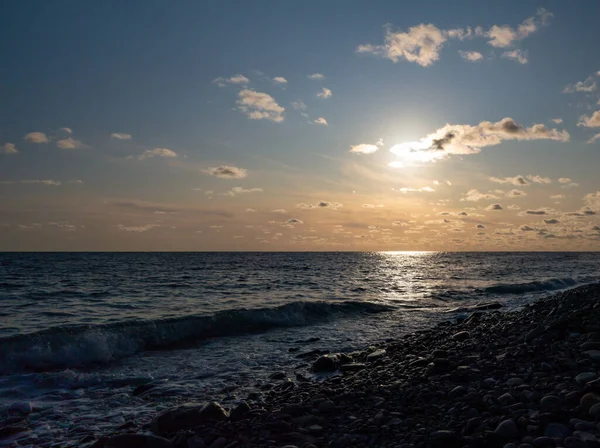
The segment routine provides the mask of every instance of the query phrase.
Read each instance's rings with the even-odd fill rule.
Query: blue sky
[[[476,1],[363,2],[345,1],[312,2],[264,1],[258,2],[72,1],[4,2],[0,19],[0,250],[428,250],[567,250],[598,249],[600,198],[596,169],[600,166],[599,111],[600,58],[598,54],[600,4],[590,1],[571,6],[562,1],[516,2],[507,5]]]

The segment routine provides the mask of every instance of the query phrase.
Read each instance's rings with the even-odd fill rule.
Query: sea
[[[600,253],[550,253],[342,252],[334,253],[0,253],[0,427],[13,421],[17,413],[32,411],[21,432],[1,431],[0,446],[75,447],[120,428],[143,427],[160,410],[184,403],[200,403],[214,399],[229,407],[252,394],[258,397],[283,378],[323,380],[303,367],[302,354],[315,350],[335,352],[356,350],[463,316],[491,305],[502,311],[514,310],[553,292],[600,280]]]

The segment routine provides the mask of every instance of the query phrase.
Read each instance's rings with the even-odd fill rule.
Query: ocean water
[[[14,403],[31,402],[34,412],[29,416],[30,430],[0,441],[0,446],[73,446],[125,424],[143,425],[159,410],[181,403],[216,399],[227,405],[245,398],[249,393],[268,389],[273,372],[283,372],[293,380],[302,361],[298,355],[311,350],[350,351],[466,314],[482,304],[501,303],[504,311],[517,308],[550,292],[600,280],[600,253],[450,253],[434,252],[398,253],[120,253],[0,254],[0,417],[7,418]],[[132,394],[137,386],[153,381],[156,386],[142,394]]]

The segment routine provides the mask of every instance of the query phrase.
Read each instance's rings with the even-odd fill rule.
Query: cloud
[[[525,64],[529,61],[528,60],[527,52],[519,49],[515,49],[515,50],[503,52],[501,56],[503,58],[505,58],[513,60],[518,62],[521,64]]]
[[[497,145],[506,140],[538,140],[545,139],[565,142],[569,140],[568,132],[548,128],[542,124],[535,124],[528,128],[517,123],[509,116],[497,122],[484,121],[474,126],[470,125],[454,125],[448,124],[423,138],[419,141],[402,143],[393,146],[390,151],[401,158],[396,162],[391,162],[396,166],[401,166],[406,162],[420,163],[431,162],[454,155],[478,154],[483,147]]]
[[[362,204],[361,207],[363,208],[367,208],[371,209],[376,208],[382,208],[386,206],[382,204],[370,204],[366,203],[368,204]]]
[[[480,192],[476,189],[470,189],[464,197],[459,200],[461,201],[465,201],[476,202],[482,200],[490,200],[496,199],[500,198],[496,195],[489,193],[484,193]]]
[[[567,196],[560,194],[555,194],[557,195],[552,195],[551,194],[550,199],[556,200],[560,200],[565,198]]]
[[[319,93],[317,93],[317,97],[325,99],[325,98],[329,98],[332,96],[332,92],[330,89],[323,87]]]
[[[585,92],[588,93],[597,90],[597,85],[594,78],[590,76],[583,81],[580,81],[574,84],[569,84],[564,88],[563,93]]]
[[[319,73],[314,73],[306,76],[312,80],[324,80],[325,78],[325,76],[323,74]]]
[[[205,173],[216,177],[228,179],[234,179],[245,178],[247,175],[247,169],[239,168],[231,166],[219,166],[217,167],[211,167],[202,171]]]
[[[458,52],[463,59],[473,62],[483,60],[483,56],[480,52],[474,51],[465,51],[459,50]]]
[[[513,185],[520,186],[528,185],[529,183],[523,176],[519,175],[518,175],[514,177],[496,178],[498,177],[490,177],[489,180],[496,183],[500,183],[502,184],[509,183]]]
[[[513,189],[505,193],[506,198],[507,197],[520,197],[525,196],[528,194],[526,192],[522,190]]]
[[[304,224],[304,222],[302,220],[294,218],[291,218],[286,221],[287,224]]]
[[[216,83],[219,87],[223,87],[227,84],[242,85],[248,84],[249,83],[249,79],[243,75],[242,74],[238,74],[232,76],[228,78],[219,77],[213,80],[213,83]]]
[[[503,208],[500,204],[496,203],[494,204],[492,204],[487,207],[486,208],[487,211],[496,211],[503,210]]]
[[[359,45],[356,49],[356,53],[368,53],[391,60],[395,63],[402,59],[419,64],[424,67],[430,66],[439,59],[439,54],[448,38],[458,38],[462,40],[471,34],[471,30],[442,30],[432,24],[421,24],[412,27],[406,32],[399,31],[393,32],[389,26],[386,30],[384,45]]]
[[[534,215],[545,215],[548,213],[547,210],[543,209],[531,210],[531,209],[525,211],[525,214]]]
[[[18,153],[18,151],[14,143],[5,143],[3,147],[2,153],[7,154],[14,154]]]
[[[247,208],[246,211],[246,212],[251,213],[255,213],[258,211],[256,210],[251,208]]]
[[[121,140],[130,140],[132,139],[132,135],[131,134],[123,133],[112,133],[110,136],[111,138]]]
[[[588,127],[600,127],[600,110],[596,110],[591,116],[581,115],[580,120],[577,125],[579,126]]]
[[[141,232],[145,232],[154,228],[161,227],[160,225],[156,224],[149,224],[138,226],[127,226],[120,224],[116,227],[122,231],[141,233]]]
[[[321,125],[328,126],[328,124],[325,118],[320,117],[315,120],[314,121],[315,124]]]
[[[155,157],[168,158],[174,158],[178,157],[176,152],[172,151],[171,149],[165,148],[156,148],[149,150],[145,150],[142,154],[137,157],[142,160]]]
[[[64,128],[60,128],[60,131],[62,131],[70,135],[74,133],[73,132],[72,129],[67,127],[62,127]]]
[[[524,225],[520,227],[520,230],[523,231],[527,232],[530,231],[534,231],[535,229],[529,226],[525,225]]]
[[[553,219],[544,219],[544,223],[547,224],[556,224],[560,223],[560,221],[556,219],[552,218]]]
[[[571,183],[572,181],[572,179],[570,178],[562,178],[562,177],[558,179],[558,182],[562,184]]]
[[[252,193],[263,192],[263,188],[252,188],[246,189],[242,187],[233,187],[228,193],[229,195],[246,194]]]
[[[314,204],[300,203],[296,205],[297,208],[304,209],[331,209],[335,210],[339,208],[343,207],[343,204],[336,202],[322,201],[320,201]]]
[[[238,93],[238,109],[245,113],[249,118],[255,120],[266,119],[275,122],[282,122],[284,119],[284,113],[285,109],[277,104],[273,97],[265,93],[257,92],[252,90],[244,89]]]
[[[477,224],[476,227],[478,229],[485,229],[486,227],[485,225],[481,224]]]
[[[29,142],[34,143],[43,144],[41,143],[46,143],[50,142],[46,134],[41,132],[32,132],[25,135],[24,139]]]
[[[426,187],[418,188],[401,188],[396,191],[398,191],[405,194],[411,192],[434,192],[436,191],[432,188],[427,186]]]
[[[275,213],[284,214],[288,212],[284,209],[272,209],[274,210],[270,210],[270,212]]]
[[[593,210],[594,211],[600,211],[600,191],[596,191],[598,192],[586,194],[583,199],[589,209]]]
[[[365,154],[370,154],[375,152],[379,149],[379,145],[367,144],[362,143],[362,144],[355,145],[351,145],[350,148],[350,152],[354,153]]]
[[[23,184],[36,184],[48,186],[58,186],[62,185],[62,182],[55,180],[23,180],[19,181],[1,181],[0,184],[14,184],[18,183]]]
[[[294,109],[303,111],[307,109],[307,105],[303,102],[299,100],[297,101],[292,101],[291,104]]]
[[[527,179],[534,183],[543,184],[549,184],[553,181],[549,178],[537,175],[527,175]]]
[[[534,33],[542,26],[547,24],[553,14],[540,7],[535,16],[526,19],[515,29],[507,25],[494,25],[486,32],[480,29],[476,30],[477,34],[489,38],[488,44],[497,48],[502,48],[511,47],[517,41],[521,40]]]
[[[272,81],[277,84],[286,84],[289,82],[283,77],[274,77]]]
[[[561,118],[555,118],[551,119],[551,121],[557,124],[561,124],[563,123],[563,119]]]
[[[596,141],[600,140],[600,133],[599,133],[595,135],[586,142],[589,144],[594,143]]]
[[[83,145],[81,141],[80,141],[70,137],[65,139],[59,140],[55,143],[58,148],[65,149],[78,149],[82,147]]]

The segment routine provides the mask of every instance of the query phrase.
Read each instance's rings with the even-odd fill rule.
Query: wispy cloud
[[[515,49],[515,50],[503,52],[501,56],[502,57],[504,58],[513,60],[521,64],[526,64],[528,61],[527,51],[524,51],[519,49]]]
[[[314,73],[306,76],[312,80],[324,80],[325,78],[325,76],[323,74],[319,73]]]
[[[80,141],[70,137],[67,137],[69,138],[59,140],[55,143],[58,148],[65,149],[78,149],[82,147],[83,147],[83,143]]]
[[[320,125],[328,126],[328,123],[325,118],[320,117],[313,121],[313,123]]]
[[[573,84],[569,84],[564,88],[563,93],[585,92],[588,93],[597,90],[597,85],[594,76],[588,76],[584,81],[580,81]]]
[[[34,143],[41,144],[50,142],[48,137],[45,133],[39,132],[32,132],[25,135],[24,139],[29,142]]]
[[[238,93],[238,109],[245,113],[249,118],[255,120],[266,119],[275,122],[282,122],[284,119],[284,114],[285,108],[279,106],[273,97],[268,94],[251,90],[245,89]]]
[[[379,146],[375,144],[370,144],[360,143],[362,144],[352,145],[350,147],[350,152],[354,153],[363,154],[371,154],[375,152],[379,149]]]
[[[109,136],[113,139],[122,140],[130,140],[132,139],[132,135],[131,134],[123,133],[113,133]]]
[[[174,158],[178,157],[177,153],[171,149],[165,148],[153,148],[155,149],[146,150],[140,155],[137,157],[141,160],[157,157],[164,158]]]
[[[225,87],[226,84],[245,85],[249,83],[249,79],[245,76],[241,74],[237,74],[230,77],[219,77],[213,80],[213,83],[216,83],[220,87]]]
[[[16,154],[19,152],[18,151],[15,144],[11,143],[6,143],[3,145],[2,152],[3,153],[8,155],[12,154]]]
[[[474,51],[463,51],[459,50],[458,52],[463,59],[473,62],[483,60],[483,56],[480,52]]]
[[[545,139],[565,142],[569,140],[569,135],[567,131],[547,128],[544,124],[535,124],[528,128],[515,122],[512,118],[507,117],[495,123],[486,121],[474,126],[470,125],[446,125],[416,142],[408,142],[395,145],[389,150],[400,158],[397,162],[393,162],[393,166],[402,166],[406,163],[416,163],[431,162],[454,155],[478,154],[481,148],[500,144],[503,140],[540,140]]]
[[[515,42],[519,41],[538,31],[540,27],[548,24],[549,20],[553,15],[543,8],[539,8],[536,15],[526,19],[515,29],[507,25],[493,25],[488,31],[484,31],[480,28],[476,29],[476,34],[490,38],[488,44],[494,47],[501,48],[511,47]]]
[[[324,201],[320,201],[314,204],[306,203],[300,203],[296,205],[297,208],[304,209],[331,209],[335,210],[339,208],[343,207],[343,204],[336,202]]]
[[[247,175],[247,170],[245,169],[232,166],[219,166],[215,167],[211,167],[202,171],[205,173],[217,177],[227,179],[234,179],[245,178]]]
[[[158,227],[162,227],[158,224],[148,224],[136,226],[127,226],[120,224],[116,227],[122,231],[133,232],[138,233],[145,232]]]
[[[496,183],[499,183],[503,184],[508,183],[513,185],[520,186],[528,185],[529,182],[522,176],[518,175],[514,177],[496,178],[498,177],[490,177],[489,180]]]
[[[274,77],[272,81],[277,84],[287,84],[288,82],[286,78],[282,77]]]
[[[332,92],[330,89],[323,87],[319,93],[317,93],[317,97],[325,99],[325,98],[329,98],[332,96]]]

